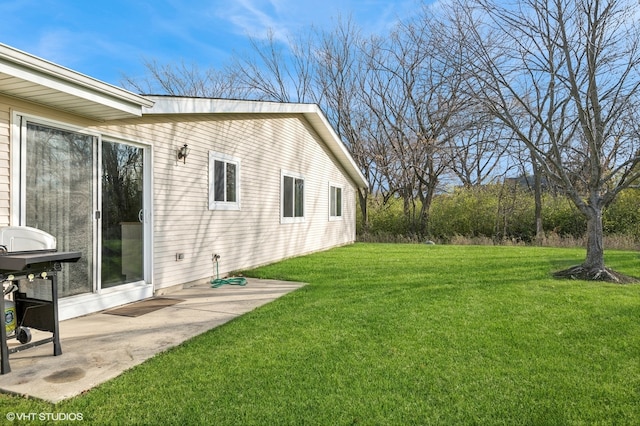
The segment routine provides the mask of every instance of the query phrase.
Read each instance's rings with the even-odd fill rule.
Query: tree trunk
[[[586,258],[582,266],[587,270],[597,271],[605,269],[604,257],[603,238],[602,208],[590,206],[588,209],[587,218],[587,251]]]
[[[418,234],[420,238],[424,237],[429,236],[429,216],[432,203],[435,192],[435,189],[437,181],[428,186],[426,194],[423,192],[420,193],[421,205],[420,214],[419,229]]]
[[[555,273],[554,276],[564,278],[603,281],[618,283],[633,283],[638,282],[638,279],[617,272],[605,267],[604,257],[603,236],[602,207],[585,206],[582,211],[587,217],[587,251],[586,258],[583,264],[561,271]]]
[[[542,217],[542,172],[533,154],[532,157],[532,161],[534,177],[534,188],[535,210],[535,220],[536,230],[535,241],[536,245],[543,245],[545,238]]]
[[[369,229],[368,206],[368,189],[358,189],[358,197],[361,210],[363,232],[367,233]]]

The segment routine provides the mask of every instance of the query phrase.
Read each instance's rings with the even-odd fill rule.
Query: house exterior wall
[[[10,120],[11,110],[6,98],[0,97],[0,227],[8,226],[10,219]]]
[[[153,164],[154,284],[156,290],[186,283],[210,280],[214,273],[213,253],[220,255],[219,270],[221,277],[229,272],[354,242],[356,190],[306,121],[300,115],[259,115],[239,114],[179,115],[146,116],[139,119],[125,120],[94,127],[102,133],[118,135],[127,139],[148,143],[153,146]],[[240,161],[240,210],[208,210],[209,182],[209,151],[233,157]],[[283,171],[304,177],[305,220],[300,223],[281,223],[281,175]],[[341,185],[343,194],[343,220],[329,221],[329,184]],[[187,143],[190,151],[185,163],[176,159],[176,150]],[[176,260],[176,253],[184,254],[183,260]]]
[[[141,143],[151,146],[153,240],[152,283],[156,291],[185,284],[209,281],[214,275],[213,253],[220,255],[219,272],[222,277],[230,272],[355,242],[356,189],[339,164],[333,158],[311,126],[298,114],[214,114],[192,115],[184,114],[152,115],[103,123],[0,95],[0,226],[11,225],[11,123],[13,111],[74,128],[101,134],[103,138]],[[240,159],[240,210],[209,210],[209,151]],[[305,178],[305,220],[300,223],[281,223],[281,177],[283,171]],[[329,184],[342,187],[342,220],[329,220]],[[185,165],[176,159],[176,150],[187,143],[190,151]],[[184,254],[183,260],[176,260],[176,253]]]

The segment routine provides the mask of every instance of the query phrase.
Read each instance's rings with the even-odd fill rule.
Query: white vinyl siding
[[[23,112],[71,124],[110,137],[151,144],[153,201],[153,210],[149,212],[153,225],[153,285],[156,290],[192,282],[206,282],[213,277],[212,253],[220,254],[220,275],[353,242],[355,238],[356,189],[307,122],[300,115],[276,114],[154,115],[103,123],[76,117],[56,111],[7,98],[0,97],[0,226],[10,223],[9,137],[10,108],[18,108]],[[209,154],[210,150],[240,160],[238,194],[241,210],[209,210]],[[304,222],[285,226],[281,225],[281,182],[283,170],[295,172],[304,178]],[[342,187],[342,221],[327,221],[327,214],[330,210],[327,182]],[[177,160],[175,151],[188,142],[190,152],[186,164]],[[184,253],[184,259],[176,260],[176,253]]]
[[[5,104],[0,97],[0,227],[6,226],[10,225],[10,106]]]
[[[154,169],[154,272],[156,289],[184,283],[210,279],[212,275],[212,254],[220,254],[220,274],[276,261],[282,259],[350,243],[355,240],[355,189],[336,162],[328,154],[321,141],[309,125],[299,115],[275,114],[264,115],[256,114],[231,115],[217,114],[215,116],[183,115],[149,116],[138,119],[124,120],[115,125],[104,125],[102,132],[113,132],[134,140],[146,140],[153,144]],[[239,186],[242,208],[238,211],[208,210],[209,184],[208,162],[210,150],[242,160]],[[305,201],[304,222],[285,226],[281,225],[281,180],[283,171],[296,171],[298,176],[304,176],[304,193]],[[342,221],[327,222],[329,207],[326,187],[329,180],[343,186]],[[191,150],[186,164],[177,161],[175,151],[186,142]],[[184,253],[184,259],[176,261],[176,253]]]

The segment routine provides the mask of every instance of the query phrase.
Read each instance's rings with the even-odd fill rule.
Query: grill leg
[[[62,351],[60,341],[59,327],[58,304],[57,281],[57,274],[55,271],[51,276],[51,289],[53,309],[53,347],[54,345],[53,353],[54,357],[62,354]]]
[[[5,308],[4,295],[0,290],[0,311],[2,314],[2,321],[0,333],[0,343],[1,361],[1,365],[0,374],[4,375],[11,372],[9,361],[9,353],[7,343],[7,337],[5,319]]]

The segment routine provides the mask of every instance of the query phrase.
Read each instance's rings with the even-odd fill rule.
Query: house
[[[0,43],[0,226],[23,225],[39,228],[56,237],[59,251],[80,251],[84,255],[79,263],[65,266],[59,275],[60,319],[70,318],[109,308],[195,284],[208,283],[216,273],[214,255],[219,255],[219,275],[354,242],[356,191],[368,185],[359,169],[317,105],[158,96],[139,96]]]

